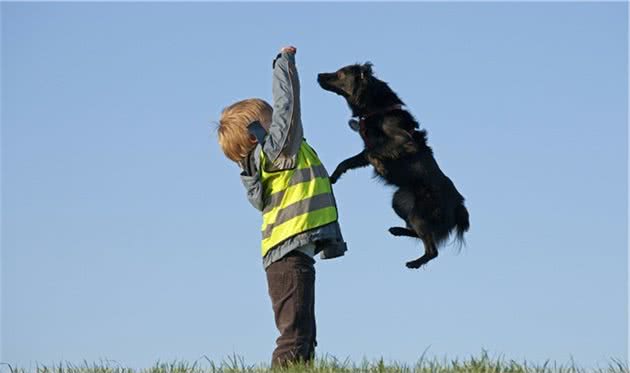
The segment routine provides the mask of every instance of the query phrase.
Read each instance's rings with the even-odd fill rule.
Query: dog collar
[[[363,120],[368,118],[369,117],[379,114],[383,114],[392,111],[397,110],[401,110],[403,106],[402,104],[396,104],[388,107],[382,110],[378,110],[369,112],[361,116],[359,116],[360,120]]]

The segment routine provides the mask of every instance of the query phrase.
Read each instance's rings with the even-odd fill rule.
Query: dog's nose
[[[331,83],[331,75],[335,75],[334,74],[326,73],[319,73],[317,77],[317,80],[320,85],[323,84],[328,84],[330,81]]]

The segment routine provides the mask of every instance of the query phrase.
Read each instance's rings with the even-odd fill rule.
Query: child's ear
[[[254,141],[259,143],[262,144],[264,143],[267,132],[260,122],[259,121],[255,121],[251,123],[250,123],[247,128],[250,136],[250,140],[253,136]]]

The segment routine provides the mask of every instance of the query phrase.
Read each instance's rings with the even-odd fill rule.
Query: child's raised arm
[[[272,92],[273,96],[273,110],[272,121],[263,148],[266,155],[278,169],[284,169],[294,167],[303,136],[303,130],[301,121],[300,102],[299,96],[300,92],[298,73],[295,64],[296,47],[286,47],[281,49],[273,64]]]

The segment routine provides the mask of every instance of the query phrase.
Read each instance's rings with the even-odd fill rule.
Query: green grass
[[[471,372],[487,373],[510,372],[519,373],[538,372],[542,373],[551,372],[567,373],[592,372],[630,373],[627,362],[617,359],[611,359],[607,366],[594,369],[584,369],[579,367],[573,362],[564,364],[548,361],[542,364],[534,364],[523,361],[506,360],[500,357],[492,359],[485,351],[479,356],[474,356],[464,360],[430,359],[421,358],[417,363],[411,365],[392,362],[386,362],[382,359],[374,361],[365,360],[359,363],[354,363],[348,360],[339,360],[331,356],[320,357],[310,364],[297,364],[283,369],[273,370],[273,372],[317,372],[321,373],[332,372],[403,372],[412,373]],[[147,373],[209,373],[272,372],[268,365],[251,365],[246,363],[243,358],[235,355],[227,358],[220,362],[214,362],[205,356],[192,363],[181,361],[176,361],[168,363],[158,361],[154,366],[138,370],[121,366],[110,359],[106,362],[92,363],[85,361],[80,365],[75,365],[71,363],[60,363],[49,366],[38,364],[33,371],[40,373]],[[30,371],[23,368],[12,366],[6,363],[0,363],[0,372],[21,373]]]

